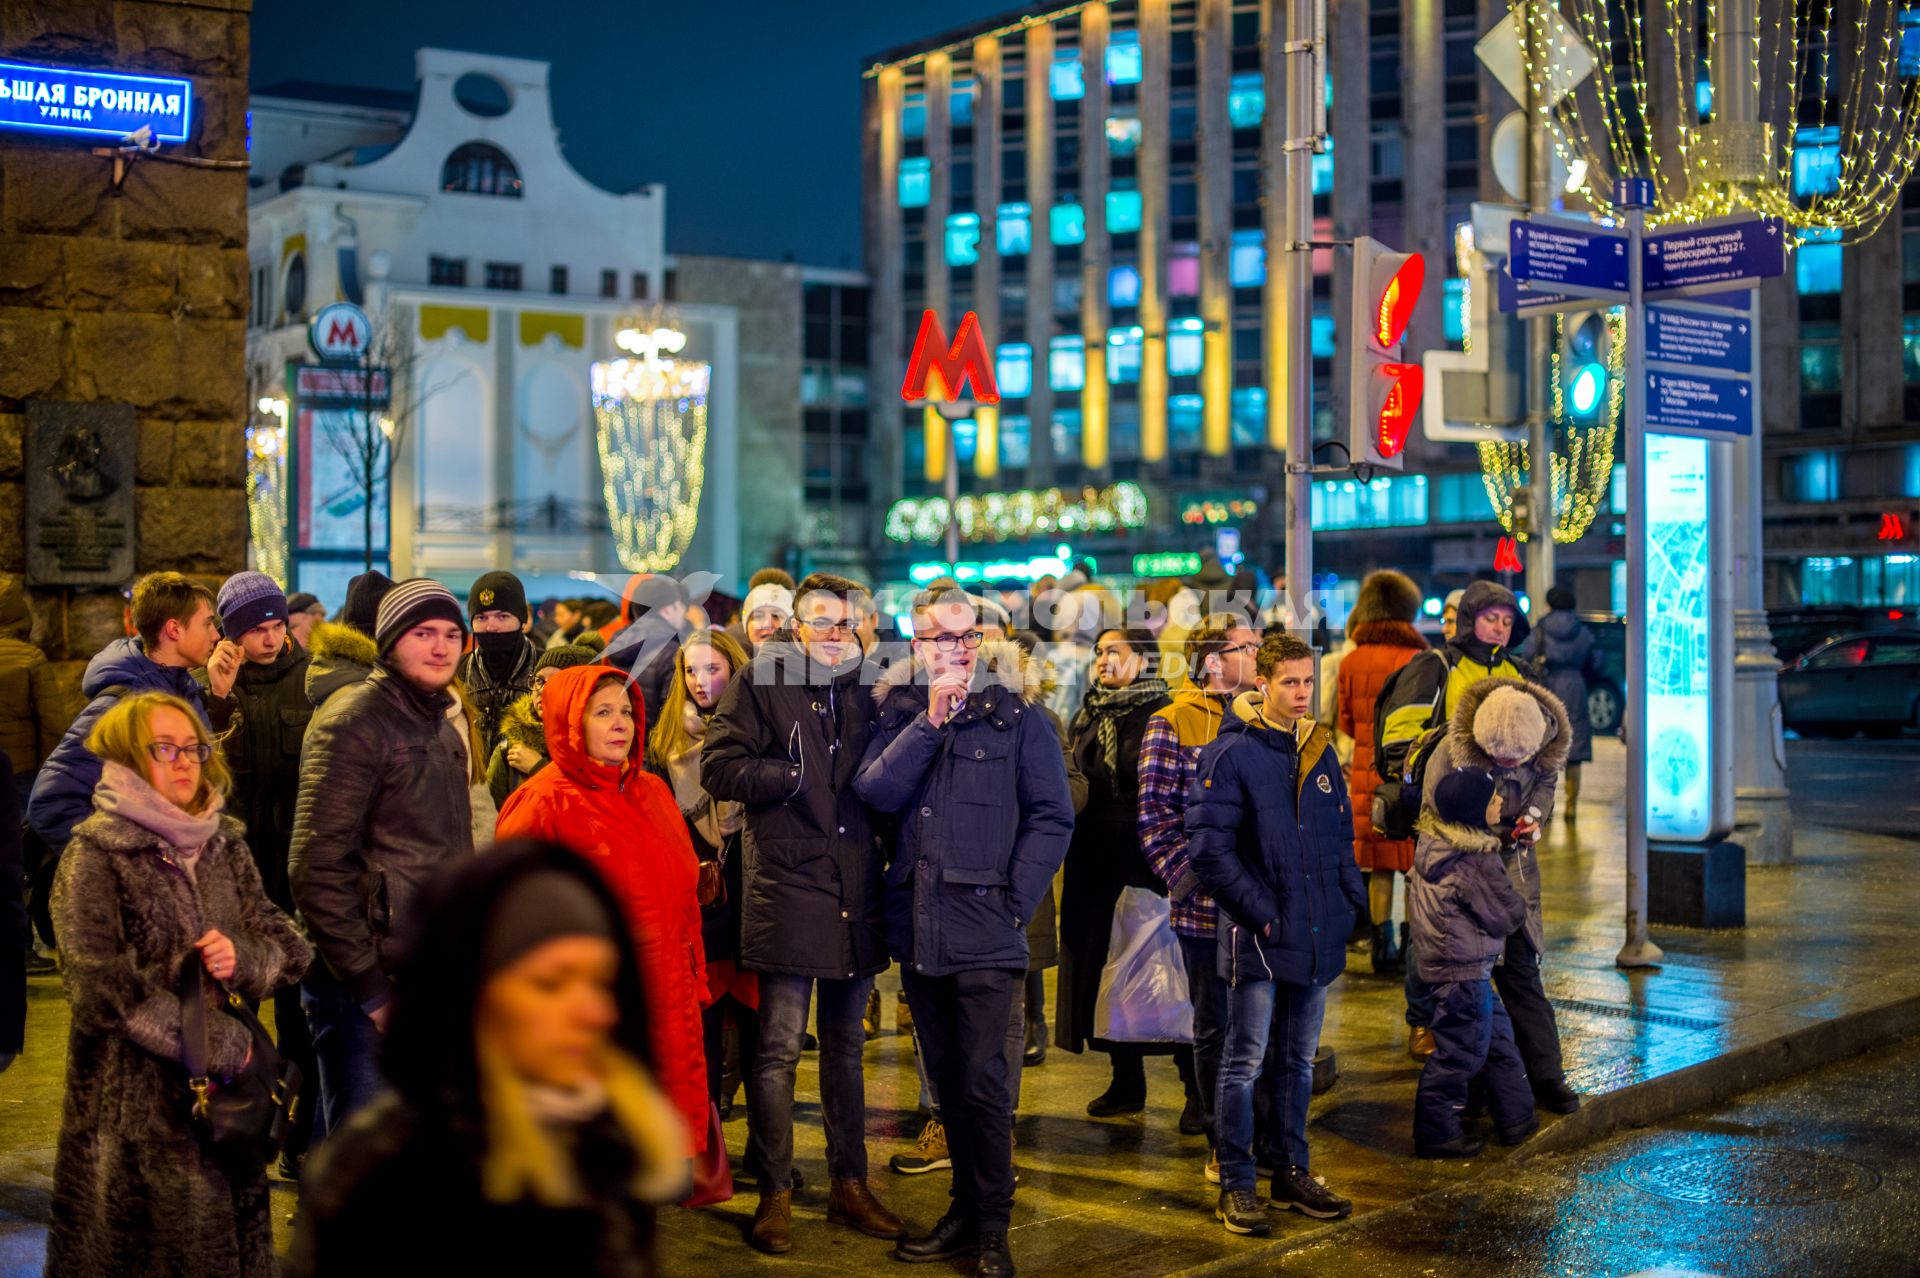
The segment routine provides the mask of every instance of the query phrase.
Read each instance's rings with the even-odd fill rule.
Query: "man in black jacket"
[[[291,604],[271,577],[250,570],[228,578],[216,598],[224,638],[206,667],[194,674],[206,689],[205,709],[235,778],[229,812],[245,823],[247,843],[269,898],[284,911],[293,912],[287,865],[298,795],[302,741],[314,709],[304,690],[309,657],[289,632]],[[275,1021],[280,1051],[299,1065],[304,1077],[301,1100],[281,1160],[281,1174],[293,1178],[310,1139],[313,1103],[318,1094],[317,1069],[296,985],[275,992]]]
[[[340,690],[316,712],[306,739],[289,869],[294,903],[320,958],[301,985],[318,1061],[325,1131],[335,1131],[382,1086],[377,1057],[391,996],[389,971],[411,924],[421,888],[445,863],[473,853],[466,747],[446,714],[453,703],[449,693],[467,631],[459,600],[431,579],[414,579],[396,584],[380,603],[374,632],[379,663],[367,681]]]
[[[478,577],[469,593],[468,610],[475,648],[461,663],[460,673],[476,715],[483,760],[490,759],[506,713],[512,704],[531,690],[539,650],[528,635],[532,622],[523,582],[511,572],[493,571]]]
[[[828,1218],[884,1239],[900,1235],[902,1223],[876,1200],[867,1185],[862,1019],[872,978],[887,965],[881,925],[882,854],[867,812],[852,786],[873,726],[872,676],[854,633],[868,594],[857,582],[816,573],[800,584],[793,628],[771,637],[722,698],[702,749],[702,785],[714,798],[745,803],[741,967],[759,973],[761,1038],[748,1089],[752,1159],[758,1166],[760,1198],[750,1237],[756,1248],[778,1254],[791,1249],[792,1112],[795,1077],[811,994],[817,989],[820,1078],[831,1179]]]

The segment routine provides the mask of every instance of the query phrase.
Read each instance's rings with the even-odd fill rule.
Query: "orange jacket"
[[[1373,797],[1380,781],[1375,771],[1374,717],[1376,700],[1390,676],[1428,647],[1425,641],[1411,625],[1396,621],[1376,621],[1354,626],[1351,635],[1357,646],[1342,658],[1337,674],[1338,730],[1354,742],[1349,780],[1355,838],[1356,859],[1363,869],[1409,871],[1413,866],[1414,840],[1388,840],[1375,835],[1371,819]]]

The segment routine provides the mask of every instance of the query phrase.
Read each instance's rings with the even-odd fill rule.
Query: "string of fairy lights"
[[[247,461],[246,497],[254,565],[284,587],[290,584],[290,548],[288,542],[287,448],[286,444],[288,405],[285,399],[265,397],[257,401],[258,419],[246,429]]]

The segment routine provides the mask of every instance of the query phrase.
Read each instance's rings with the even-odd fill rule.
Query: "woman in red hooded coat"
[[[621,901],[636,941],[648,1003],[649,1025],[660,1084],[688,1124],[694,1152],[705,1151],[709,1105],[701,1022],[707,987],[697,891],[698,866],[685,824],[667,784],[641,768],[646,730],[641,699],[620,671],[598,665],[565,669],[552,676],[542,692],[542,713],[551,763],[513,792],[498,818],[497,837],[533,836],[572,847],[598,866]]]

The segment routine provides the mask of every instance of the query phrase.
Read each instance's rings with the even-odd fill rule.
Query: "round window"
[[[491,76],[471,71],[457,80],[453,89],[456,102],[469,113],[482,118],[494,118],[504,115],[511,109],[512,101],[509,91],[502,82]]]

